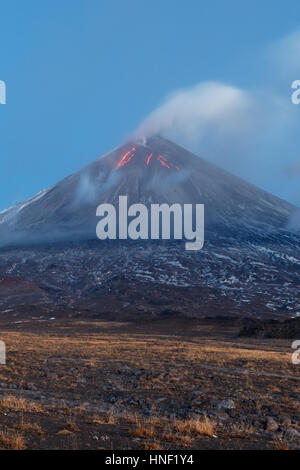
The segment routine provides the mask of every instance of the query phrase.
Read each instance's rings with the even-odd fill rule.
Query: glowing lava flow
[[[136,149],[135,147],[131,147],[133,148],[127,152],[122,156],[120,160],[116,166],[116,170],[117,169],[125,165],[134,157]]]
[[[153,155],[153,153],[151,153],[147,158],[147,166],[149,166],[150,161]]]
[[[166,158],[161,155],[159,155],[157,159],[158,159],[158,160],[161,164],[162,165],[168,168],[168,169],[175,168],[178,172],[179,168],[179,167],[171,162],[169,162]]]
[[[136,147],[132,147],[130,150],[123,154],[120,160],[116,166],[115,169],[119,169],[121,167],[125,166],[136,154]],[[163,166],[169,169],[176,168],[174,169],[179,170],[179,167],[173,163],[168,161],[165,157],[160,154],[157,157],[157,159],[160,163]],[[146,159],[146,163],[148,167],[154,154],[150,152]]]
[[[169,169],[172,168],[165,162],[167,161],[164,157],[163,158],[160,154],[157,159],[158,159],[158,160],[161,164]]]

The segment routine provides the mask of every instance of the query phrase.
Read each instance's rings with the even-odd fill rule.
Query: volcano
[[[266,234],[271,235],[274,230],[285,229],[295,209],[292,205],[269,194],[161,137],[153,137],[149,139],[131,142],[125,144],[50,188],[41,192],[28,201],[16,205],[0,213],[0,244],[23,244],[35,242],[51,242],[59,240],[90,239],[95,238],[95,228],[97,223],[96,209],[99,204],[108,202],[116,206],[120,195],[128,195],[128,203],[156,203],[205,204],[206,237],[211,238],[230,237],[247,239]]]
[[[92,315],[136,315],[140,313],[151,315],[170,313],[189,315],[244,314],[258,316],[294,316],[300,312],[299,288],[300,280],[300,235],[287,230],[288,224],[297,209],[292,205],[256,187],[159,136],[129,141],[52,187],[41,192],[31,199],[0,212],[0,276],[5,277],[24,278],[38,286],[53,303],[76,312],[86,310]],[[118,205],[119,196],[128,196],[128,203],[205,204],[205,247],[198,253],[186,253],[182,245],[174,242],[126,241],[100,241],[96,239],[96,208],[103,203]]]

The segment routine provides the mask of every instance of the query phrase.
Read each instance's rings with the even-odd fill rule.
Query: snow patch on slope
[[[28,200],[24,202],[19,203],[8,208],[2,211],[0,211],[0,224],[2,224],[10,221],[26,207],[27,207],[36,202],[45,196],[53,187],[54,186],[51,187],[43,190],[37,193],[35,196]]]

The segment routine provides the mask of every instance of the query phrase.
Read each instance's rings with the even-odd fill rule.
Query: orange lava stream
[[[147,161],[147,166],[149,166],[150,161],[153,155],[153,153],[152,153],[148,156]]]
[[[167,159],[161,155],[159,155],[157,159],[158,159],[158,160],[161,164],[162,165],[168,168],[169,169],[171,168],[167,162],[166,164],[167,160]]]
[[[115,168],[118,169],[124,166],[134,157],[136,152],[136,148],[132,147],[130,150],[123,154],[120,160],[116,166]],[[176,168],[174,169],[179,170],[179,167],[173,163],[168,161],[165,157],[160,154],[159,154],[157,158],[161,165],[169,169]],[[150,153],[147,157],[146,162],[146,163],[148,167],[153,156],[153,153]]]
[[[171,167],[169,165],[162,160],[159,160],[161,164],[162,165],[168,168],[169,170]]]
[[[133,148],[124,154],[121,158],[118,164],[116,165],[116,169],[117,169],[125,165],[134,157],[136,148],[134,146]]]

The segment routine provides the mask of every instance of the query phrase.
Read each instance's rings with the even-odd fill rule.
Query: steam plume
[[[237,132],[237,125],[240,132],[244,132],[247,127],[248,110],[252,107],[251,99],[247,93],[235,87],[216,82],[203,82],[191,88],[180,90],[171,95],[155,110],[145,119],[136,131],[138,137],[149,137],[156,134],[172,134],[193,140],[197,140],[213,130],[219,132],[226,133]]]

